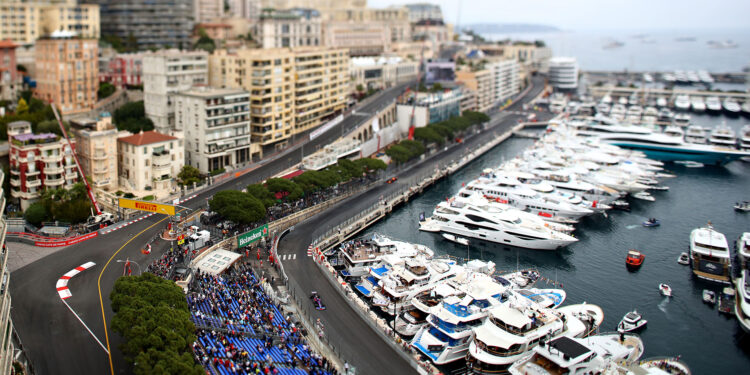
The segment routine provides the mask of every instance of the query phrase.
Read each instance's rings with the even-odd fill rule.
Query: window
[[[143,154],[146,155],[148,151],[148,147],[144,147],[143,150]]]

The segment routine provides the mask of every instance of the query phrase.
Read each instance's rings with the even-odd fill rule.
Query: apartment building
[[[143,72],[143,63],[144,53],[129,53],[125,54],[117,54],[108,59],[104,63],[100,60],[100,69],[99,77],[101,82],[108,82],[119,88],[126,88],[129,86],[138,86],[143,84],[142,78]]]
[[[294,133],[303,132],[314,128],[328,121],[340,113],[346,108],[349,91],[349,55],[345,49],[305,48],[294,50],[295,56],[294,67],[295,73],[294,114],[295,112]]]
[[[194,21],[197,23],[210,22],[223,17],[225,13],[224,10],[225,0],[193,0]]]
[[[148,131],[137,134],[126,136],[121,133],[121,137],[117,141],[117,147],[119,182],[120,189],[131,193],[139,197],[153,195],[157,200],[169,195],[177,189],[175,178],[179,173],[184,164],[184,151],[183,140],[169,135],[153,131]]]
[[[296,9],[284,10],[264,9],[261,14],[260,19],[256,25],[254,35],[259,44],[264,48],[281,48],[288,47],[317,46],[321,45],[322,41],[322,27],[320,14],[317,10],[297,8]]]
[[[492,72],[494,83],[494,95],[493,102],[503,102],[509,99],[521,91],[520,66],[517,60],[513,59],[508,59],[504,60],[497,60],[487,64],[487,68]]]
[[[402,5],[408,9],[408,15],[410,23],[417,23],[421,21],[430,20],[434,21],[437,20],[442,21],[443,17],[441,9],[439,5],[428,3],[414,3]]]
[[[144,102],[146,115],[153,121],[156,131],[167,134],[174,130],[182,130],[175,127],[173,95],[177,92],[188,90],[194,86],[204,85],[208,84],[208,54],[204,51],[182,51],[175,49],[169,49],[146,54],[143,58],[143,70]]]
[[[259,18],[261,10],[261,4],[262,0],[229,0],[228,2],[230,9],[230,14],[238,18],[242,18],[246,20],[257,21]]]
[[[460,116],[460,112],[463,95],[462,90],[457,88],[437,93],[422,92],[414,93],[410,93],[402,98],[402,100],[397,106],[397,115],[400,128],[404,131],[408,130],[409,125],[412,124],[416,127],[423,127],[429,124],[435,123],[447,120],[455,116]]]
[[[465,97],[474,96],[471,110],[483,112],[489,110],[495,101],[495,77],[491,70],[483,67],[479,69],[465,69],[456,71],[456,75],[455,80],[465,86]],[[467,89],[472,95],[466,95]]]
[[[76,0],[13,0],[0,2],[0,40],[8,39],[21,44],[32,44],[39,38],[50,34],[55,31],[64,31],[73,32],[82,37],[98,39],[100,35],[99,6],[94,4],[77,4]]]
[[[317,9],[321,11],[326,11],[334,9],[347,8],[365,8],[368,0],[260,0],[261,4],[261,9],[271,8],[280,9],[303,8],[308,8]]]
[[[76,141],[75,145],[76,153],[83,172],[90,180],[92,187],[108,191],[116,191],[118,186],[117,159],[117,145],[118,131],[112,123],[112,116],[105,111],[96,119],[79,119],[70,121],[72,132],[75,136]]]
[[[402,7],[392,7],[383,9],[371,8],[343,8],[328,10],[323,15],[325,22],[324,27],[330,27],[335,30],[346,29],[346,24],[366,24],[374,26],[382,30],[384,37],[388,42],[383,48],[388,52],[391,48],[390,43],[410,42],[412,37],[412,32],[407,9]],[[334,43],[350,43],[354,40],[338,40],[332,37],[337,35],[329,35],[327,42],[328,46],[342,47],[345,45],[337,45]],[[353,55],[358,55],[356,49]],[[366,35],[360,35],[360,39]]]
[[[101,34],[116,36],[126,42],[131,35],[136,41],[139,49],[143,50],[151,48],[188,48],[191,44],[190,38],[193,30],[194,0],[80,0],[86,3],[100,4]]]
[[[0,318],[0,334],[3,339],[0,343],[0,374],[11,374],[12,364],[16,354],[12,339],[14,327],[11,318],[10,270],[8,268],[8,249],[5,242],[7,229],[6,221],[4,215],[0,215]],[[0,188],[0,205],[0,212],[5,212],[6,202],[4,191]],[[0,186],[4,186],[4,179],[8,177],[0,170]]]
[[[549,82],[555,89],[562,90],[576,90],[578,86],[578,81],[579,69],[577,61],[574,57],[555,57],[549,60]]]
[[[250,110],[250,93],[241,89],[224,89],[199,87],[175,94],[175,116],[179,128],[184,129],[185,153],[185,164],[195,167],[203,173],[209,173],[219,170],[233,170],[251,161],[263,157],[260,145],[251,142]]]
[[[332,48],[346,48],[349,52],[350,56],[378,56],[382,54],[390,48],[390,35],[388,29],[381,24],[376,22],[334,21],[329,21],[324,24],[323,32],[324,44]]]
[[[35,53],[36,77],[37,85],[34,95],[47,102],[54,102],[64,115],[86,112],[93,109],[97,101],[97,92],[99,87],[98,50],[98,41],[94,39],[86,39],[76,38],[71,32],[54,32],[51,37],[39,39],[36,44]]]
[[[46,188],[71,187],[78,179],[77,168],[70,147],[65,139],[53,133],[32,134],[31,124],[25,121],[18,121],[8,124],[8,131],[11,197],[19,199],[22,211],[41,197],[41,192]]]
[[[281,148],[292,135],[321,125],[345,109],[348,90],[349,70],[349,57],[346,50],[315,47],[298,49],[245,49],[230,53],[223,50],[215,52],[210,58],[210,84],[215,87],[234,88],[243,88],[251,94],[251,126],[252,142],[264,146],[275,145]]]
[[[16,44],[9,40],[0,40],[0,100],[7,100],[12,101],[16,99],[17,93],[20,89],[22,79],[21,75],[17,70],[16,50],[17,46]]]
[[[360,85],[366,89],[374,88],[377,89],[391,87],[397,84],[411,80],[416,79],[418,73],[419,63],[414,61],[405,60],[399,57],[388,57],[382,56],[377,58],[371,57],[356,57],[350,59],[350,90],[354,91]]]

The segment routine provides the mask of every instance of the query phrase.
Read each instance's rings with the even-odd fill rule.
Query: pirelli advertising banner
[[[156,203],[134,200],[123,198],[119,198],[119,206],[123,208],[133,209],[137,210],[169,215],[171,216],[175,215],[175,206],[171,205]]]
[[[268,237],[268,224],[265,225],[239,235],[237,238],[238,240],[238,248],[241,248],[261,239],[263,237]]]

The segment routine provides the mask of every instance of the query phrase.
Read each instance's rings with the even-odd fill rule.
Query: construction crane
[[[110,213],[104,212],[101,210],[89,183],[82,169],[74,148],[55,106],[52,102],[51,107],[62,133],[65,138],[73,156],[79,173],[83,181],[86,188],[88,197],[92,203],[94,211],[96,211],[89,220],[89,225],[99,226],[113,223],[114,219],[114,215]]]

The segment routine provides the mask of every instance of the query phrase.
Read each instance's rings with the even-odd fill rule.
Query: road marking
[[[104,272],[113,259],[117,256],[118,253],[132,241],[137,238],[145,232],[149,230],[155,226],[161,223],[169,218],[167,215],[166,217],[158,221],[135,235],[126,242],[108,259],[99,275],[97,283],[101,310],[104,328],[107,350],[111,373],[111,375],[114,375],[114,370],[108,337],[108,328],[107,326],[102,297],[101,286],[101,278]],[[186,211],[183,209],[178,212]]]
[[[87,262],[80,266],[79,266],[68,272],[59,278],[56,284],[56,289],[58,292],[61,299],[65,299],[70,298],[72,294],[67,286],[68,281],[73,277],[79,273],[95,265],[95,262]]]
[[[97,342],[102,349],[109,355],[109,351],[102,343],[94,334],[91,330],[83,321],[79,316],[70,306],[65,300],[66,299],[61,299],[61,300],[71,312],[86,329]]]
[[[295,252],[292,256],[292,259],[296,259],[296,253]]]

